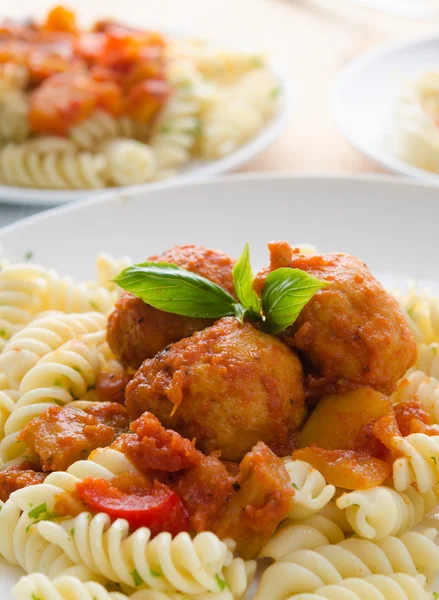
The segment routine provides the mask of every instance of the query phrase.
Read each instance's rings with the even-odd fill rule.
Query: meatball
[[[146,304],[140,299],[129,293],[125,293],[116,305],[108,320],[107,336],[109,344],[115,354],[124,365],[137,369],[146,358],[151,358],[170,344],[189,336],[213,324],[214,320],[188,317],[160,311]],[[233,283],[232,272],[234,261],[223,252],[192,245],[176,246],[160,255],[151,256],[148,260],[160,262],[174,263],[192,272],[205,277],[224,288],[228,292],[233,293]]]
[[[18,465],[13,465],[6,468],[0,472],[0,499],[2,502],[6,502],[14,491],[33,485],[43,483],[47,475],[43,473],[35,471],[35,465],[28,461],[26,461]]]
[[[234,317],[220,319],[210,327],[170,346],[154,358],[146,360],[127,387],[126,406],[131,417],[136,418],[147,410],[158,417],[164,426],[174,429],[187,438],[194,438],[199,449],[206,453],[220,451],[224,460],[239,460],[259,441],[263,441],[279,455],[287,454],[293,448],[295,435],[304,415],[304,393],[301,363],[293,351],[276,338],[258,330],[249,323],[241,324]]]
[[[255,289],[260,292],[269,272],[280,267],[299,268],[320,279],[330,282],[329,286],[319,290],[303,309],[293,326],[281,335],[284,341],[301,352],[309,372],[307,379],[309,396],[316,396],[362,386],[370,387],[385,394],[392,393],[398,380],[414,362],[416,357],[416,343],[396,302],[372,275],[365,264],[353,256],[337,253],[304,256],[284,242],[269,243],[271,264],[259,273],[255,281]]]

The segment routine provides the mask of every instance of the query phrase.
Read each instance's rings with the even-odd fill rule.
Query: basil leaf
[[[261,303],[259,298],[253,287],[253,282],[254,278],[250,262],[249,245],[247,242],[242,253],[235,264],[232,272],[234,285],[237,296],[243,306],[254,314],[260,317],[261,309]]]
[[[330,284],[328,282],[322,281],[300,269],[280,268],[270,273],[267,277],[262,293],[262,301],[263,311],[266,319],[265,324],[269,333],[275,334],[281,332],[294,323],[303,308],[319,289],[320,289]]]
[[[234,306],[234,315],[237,320],[242,324],[243,324],[245,315],[246,315],[248,311],[247,310],[242,304],[238,303],[237,302]]]
[[[235,315],[235,299],[219,286],[205,278],[190,272],[174,264],[150,262],[129,266],[113,279],[116,284],[140,298],[146,303],[160,310],[185,316],[204,318],[217,318]]]

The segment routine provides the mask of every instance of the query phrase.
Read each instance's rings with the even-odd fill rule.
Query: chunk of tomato
[[[110,482],[104,479],[96,478],[87,478],[77,484],[77,491],[82,501],[95,511],[107,513],[112,520],[120,518],[125,519],[133,530],[144,526],[149,528],[154,535],[167,530],[173,535],[183,531],[189,531],[189,515],[179,495],[164,484],[157,482],[147,489],[140,490],[130,493],[121,490]]]
[[[135,120],[142,123],[147,123],[151,122],[165,104],[169,97],[171,92],[171,87],[166,81],[154,79],[149,79],[135,85],[129,92],[126,103],[126,113],[131,116]]]
[[[85,76],[73,74],[63,74],[51,77],[41,84],[31,95],[29,115],[30,126],[34,132],[58,135],[65,135],[70,127],[89,116],[97,104],[97,96],[94,81]]]
[[[62,32],[74,34],[78,33],[78,29],[74,12],[60,5],[59,5],[51,9],[43,26],[43,30],[53,32]]]

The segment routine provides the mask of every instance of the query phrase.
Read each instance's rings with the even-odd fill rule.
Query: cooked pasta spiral
[[[21,381],[24,376],[43,356],[56,349],[69,340],[87,334],[105,330],[106,320],[103,314],[96,312],[64,314],[54,312],[33,321],[27,326],[13,336],[6,345],[0,357],[0,374],[4,375],[8,386],[14,389],[18,389]]]
[[[105,187],[108,181],[106,157],[102,153],[93,154],[86,152],[80,152],[76,154],[68,153],[45,153],[34,150],[25,142],[20,144],[9,143],[0,149],[0,181],[6,185],[31,188],[48,189],[95,189]]]
[[[158,173],[180,167],[188,161],[199,130],[201,99],[201,78],[193,64],[187,61],[181,60],[170,63],[168,77],[176,91],[158,118],[151,137],[150,145],[155,154]]]
[[[422,495],[415,487],[411,486],[404,492],[398,492],[388,487],[380,486],[366,490],[355,491],[343,494],[336,501],[337,506],[345,511],[347,519],[356,534],[364,538],[375,540],[383,539],[391,535],[400,535],[409,530],[422,521],[425,515],[432,511],[439,502],[439,484],[430,491]]]
[[[371,575],[364,578],[348,578],[337,583],[314,588],[315,582],[309,575],[304,581],[293,578],[300,574],[301,570],[294,568],[289,571],[288,566],[284,565],[277,570],[273,569],[264,582],[264,589],[266,594],[271,587],[270,595],[264,596],[257,594],[255,600],[261,600],[268,597],[272,600],[364,600],[427,600],[431,597],[424,588],[424,581],[422,577],[414,577],[401,573],[390,575]],[[284,578],[280,587],[278,578],[282,574]]]
[[[285,520],[273,536],[267,542],[258,555],[262,558],[269,557],[278,560],[288,553],[295,549],[304,548],[310,549],[327,544],[335,544],[344,540],[345,536],[343,531],[337,524],[327,517],[320,515],[316,515],[300,521],[292,520]]]
[[[420,370],[410,369],[402,379],[398,382],[396,391],[392,395],[391,400],[396,404],[414,399],[418,401],[421,405],[433,418],[437,424],[439,421],[439,381],[433,376],[429,377],[426,373]]]
[[[50,577],[55,577],[63,573],[71,574],[87,579],[94,579],[95,577],[91,571],[83,565],[77,566],[70,560],[60,548],[51,544],[42,538],[36,529],[32,527],[33,519],[28,513],[23,513],[18,506],[9,501],[1,504],[0,517],[0,553],[9,563],[20,566],[28,573],[39,571]]]
[[[395,297],[399,302],[406,316],[409,325],[416,340],[420,343],[428,344],[432,342],[439,342],[439,298],[427,292],[421,292],[412,284],[407,293],[394,292]]]
[[[152,180],[156,169],[156,161],[154,152],[149,145],[135,140],[130,139],[116,138],[106,144],[103,150],[108,166],[108,177],[113,184],[121,186],[126,186],[140,184]]]
[[[324,507],[332,498],[335,492],[335,487],[331,485],[327,485],[323,476],[314,468],[305,461],[287,459],[284,460],[284,465],[287,471],[295,491],[293,508],[288,516],[293,519],[300,519],[308,517],[321,511]]]
[[[107,111],[98,109],[88,118],[70,128],[68,135],[74,144],[82,150],[87,150],[94,151],[99,148],[102,143],[120,137],[135,139],[142,141],[146,140],[149,130],[149,126],[144,124],[139,123],[128,117],[124,117],[116,118]]]
[[[61,548],[76,565],[85,564],[94,572],[103,576],[112,581],[132,586],[146,585],[163,591],[177,590],[192,595],[210,591],[221,591],[221,582],[225,582],[222,569],[232,563],[232,556],[225,543],[220,541],[212,532],[202,532],[192,539],[185,531],[172,538],[171,534],[164,532],[159,534],[152,539],[149,529],[142,527],[130,534],[128,522],[120,518],[112,522],[106,513],[99,513],[92,517],[89,513],[82,513],[75,518],[60,522],[40,521],[35,526],[44,539]]]
[[[0,443],[0,457],[5,462],[15,459],[25,454],[27,449],[25,443],[17,441],[17,436],[26,425],[34,418],[49,408],[49,406],[64,405],[81,398],[85,395],[88,389],[95,387],[100,363],[96,349],[89,348],[86,343],[76,340],[70,340],[58,349],[44,356],[26,373],[21,382],[19,391],[20,397],[12,413],[4,425],[4,438]]]
[[[420,433],[416,433],[403,437],[395,437],[394,442],[395,446],[402,456],[394,461],[393,466],[393,478],[396,491],[405,491],[412,483],[416,483],[417,487],[422,494],[431,491],[438,484],[439,478],[439,436],[430,436]]]
[[[12,593],[15,600],[123,600],[127,600],[128,597],[124,594],[117,592],[109,592],[100,583],[89,581],[84,582],[77,577],[66,575],[56,577],[53,581],[45,575],[41,573],[32,573],[34,574],[22,577],[12,589]]]
[[[96,265],[96,276],[98,285],[112,291],[116,289],[117,285],[111,280],[115,277],[123,270],[132,264],[132,260],[126,256],[120,258],[116,258],[106,253],[100,253],[97,258]]]
[[[220,158],[234,151],[256,133],[275,109],[277,84],[276,77],[267,69],[256,69],[244,75],[240,81],[228,89],[219,91],[202,116],[201,124],[203,132],[201,143],[201,154],[207,158]]]
[[[286,598],[293,593],[315,589],[323,585],[339,584],[343,579],[354,577],[366,577],[372,574],[387,575],[402,573],[415,577],[421,574],[431,579],[439,565],[439,550],[433,540],[437,534],[436,530],[428,530],[424,533],[408,532],[398,538],[390,536],[378,542],[355,538],[351,538],[335,544],[321,546],[314,549],[299,549],[288,552],[276,563],[269,567],[263,575],[255,600],[261,600],[271,596],[267,592],[273,580],[283,581],[283,592],[285,596],[280,595],[279,598]],[[299,583],[310,587],[289,589],[292,583],[295,587]]]

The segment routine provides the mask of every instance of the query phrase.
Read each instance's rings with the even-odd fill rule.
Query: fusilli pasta
[[[232,152],[254,135],[262,126],[264,122],[275,109],[276,101],[277,82],[273,74],[267,69],[258,69],[248,73],[236,84],[227,89],[219,90],[215,97],[202,115],[201,125],[203,133],[201,144],[201,153],[203,157],[210,158],[222,157]]]
[[[108,592],[100,583],[88,581],[83,583],[78,577],[66,575],[60,576],[51,581],[51,579],[40,573],[36,573],[21,578],[11,591],[16,600],[51,600],[127,600],[128,597],[124,594],[117,592]]]
[[[337,499],[336,503],[339,508],[345,510],[347,519],[356,534],[364,538],[375,540],[382,539],[391,535],[400,535],[421,522],[425,515],[432,511],[439,502],[439,486],[435,486],[431,491],[421,494],[415,487],[411,486],[404,492],[399,492],[387,487],[379,486],[366,490],[355,491],[343,494]]]
[[[93,154],[86,152],[80,152],[75,154],[67,153],[45,153],[34,150],[25,142],[20,144],[9,143],[0,149],[0,182],[7,185],[30,188],[51,189],[98,189],[106,186],[108,182],[108,176],[107,161],[104,155],[100,153]]]
[[[416,340],[420,343],[426,343],[439,342],[439,299],[426,291],[421,292],[412,284],[407,293],[393,292],[396,298],[399,302],[406,316],[409,325]]]
[[[325,479],[319,472],[306,462],[298,460],[292,460],[288,458],[284,460],[284,465],[288,473],[295,491],[293,508],[288,517],[294,519],[301,519],[308,517],[321,511],[324,507],[332,498],[335,492],[335,487],[331,485],[327,485]]]
[[[28,111],[28,98],[24,92],[20,89],[12,87],[3,89],[0,80],[0,142],[21,142],[27,138],[30,133],[27,115]]]
[[[279,598],[287,598],[294,593],[314,590],[323,585],[339,584],[343,579],[354,577],[366,577],[373,574],[386,575],[401,573],[414,577],[424,575],[431,579],[439,563],[439,550],[433,540],[438,533],[434,530],[428,530],[424,533],[409,532],[400,537],[389,537],[377,542],[356,538],[351,538],[335,544],[321,546],[313,550],[305,549],[294,550],[281,557],[280,562],[276,562],[264,572],[255,600],[262,600],[271,596],[268,592],[272,587],[272,581],[279,581]]]
[[[139,123],[128,117],[123,117],[117,118],[106,111],[97,109],[90,117],[71,128],[68,133],[69,137],[76,146],[82,150],[96,151],[102,143],[117,138],[129,138],[144,141],[146,140],[150,129],[149,125]]]
[[[30,421],[53,405],[64,405],[81,398],[85,395],[88,389],[95,387],[100,363],[96,349],[89,348],[86,344],[77,340],[71,340],[56,350],[42,357],[33,368],[26,373],[20,384],[20,397],[12,413],[5,423],[4,430],[5,437],[0,443],[0,457],[5,462],[15,459],[25,454],[27,449],[24,443],[17,440],[18,434]]]
[[[394,444],[402,456],[394,461],[393,466],[393,478],[396,491],[405,491],[412,483],[416,483],[417,487],[421,493],[426,493],[433,489],[439,482],[439,436],[430,436],[420,433],[416,433],[403,437],[398,437],[394,438]]]
[[[152,180],[156,169],[156,162],[155,155],[150,146],[139,141],[129,139],[117,138],[106,144],[103,150],[108,166],[108,177],[113,184],[121,186],[126,186],[140,184]]]
[[[201,78],[193,64],[187,61],[179,60],[170,64],[168,77],[175,89],[174,94],[157,120],[150,141],[150,145],[156,156],[157,169],[159,173],[180,167],[187,162],[199,132],[201,99]]]
[[[326,585],[312,590],[314,582],[310,579],[306,581],[304,585],[299,581],[293,582],[290,577],[280,592],[275,581],[270,582],[274,587],[269,600],[389,600],[427,600],[431,597],[423,586],[423,579],[400,573],[392,575],[373,575],[363,578],[348,578],[336,584]],[[304,587],[303,591],[298,593],[294,590]],[[264,585],[268,588],[267,581]],[[257,596],[260,600],[262,597]]]
[[[396,404],[402,402],[408,401],[413,399],[418,401],[422,407],[431,415],[435,423],[439,423],[439,382],[435,377],[426,375],[422,370],[411,369],[398,383],[396,391],[392,395],[392,401]]]

